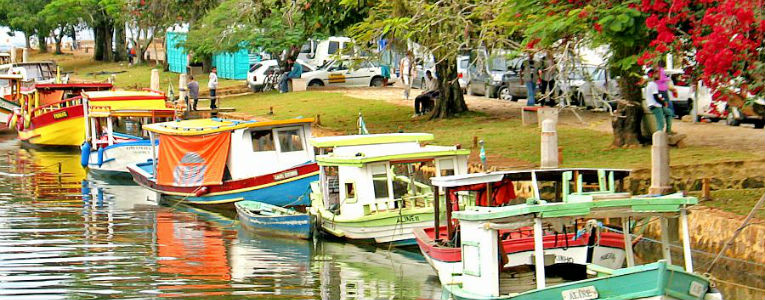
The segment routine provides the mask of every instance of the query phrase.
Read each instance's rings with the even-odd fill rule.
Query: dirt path
[[[765,149],[765,130],[758,130],[749,125],[743,125],[738,127],[726,126],[724,122],[712,123],[695,123],[674,120],[672,130],[688,136],[683,142],[688,146],[715,147],[725,149],[732,149],[752,151],[755,156],[763,156],[762,150]],[[520,109],[523,104],[523,99],[519,102],[511,102],[479,96],[465,95],[466,103],[471,110],[482,112],[497,118],[520,118]],[[574,111],[585,121],[581,123],[572,110],[565,110],[560,113],[559,124],[566,126],[573,126],[581,128],[587,128],[610,134],[612,132],[609,113],[603,112],[597,112],[582,110]],[[358,98],[375,100],[384,99],[389,102],[399,105],[413,107],[413,100],[402,100],[402,88],[395,87],[375,88],[341,89],[346,95]],[[411,95],[419,95],[419,90],[413,89]]]

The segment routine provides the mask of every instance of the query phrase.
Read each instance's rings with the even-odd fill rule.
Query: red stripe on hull
[[[30,125],[30,129],[34,129],[43,127],[55,123],[75,118],[80,118],[84,116],[83,108],[82,104],[80,104],[59,109],[40,115],[31,119]],[[61,113],[66,113],[65,117],[56,118],[56,116],[60,116]]]
[[[449,247],[435,244],[433,240],[434,234],[434,228],[422,228],[414,230],[415,238],[422,253],[435,260],[446,262],[461,262],[461,247]],[[499,231],[503,236],[502,244],[506,254],[509,254],[534,250],[533,230],[530,228],[523,228],[519,230],[507,231]],[[543,239],[544,249],[562,248],[580,246],[586,246],[590,237],[589,233],[584,234],[575,240],[571,240],[577,235],[574,233],[567,233],[568,245],[563,234],[554,235],[554,234],[545,235]],[[622,234],[610,232],[602,232],[600,235],[599,245],[614,248],[624,249],[624,243]],[[440,236],[444,241],[446,238],[446,226],[440,228]],[[509,234],[505,238],[504,234]]]
[[[242,189],[259,186],[290,179],[296,177],[313,173],[319,170],[318,164],[311,163],[269,174],[237,180],[224,181],[222,185],[211,186],[207,186],[207,194],[218,193],[223,193]],[[165,193],[178,193],[192,195],[196,192],[199,187],[179,187],[163,185],[159,185],[154,181],[150,180],[146,177],[130,168],[129,169],[130,173],[133,177],[134,181],[143,186]],[[298,175],[278,180],[273,179],[275,175],[290,171],[297,170]]]

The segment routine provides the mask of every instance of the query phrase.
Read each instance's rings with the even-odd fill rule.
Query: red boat
[[[435,189],[442,189],[446,195],[446,217],[448,221],[446,226],[415,229],[414,234],[419,247],[426,259],[437,272],[442,283],[453,280],[455,274],[462,274],[462,268],[459,225],[451,217],[452,212],[466,206],[468,201],[475,206],[491,206],[524,205],[525,201],[533,201],[540,198],[539,186],[551,187],[556,195],[554,201],[567,201],[570,195],[586,194],[584,182],[594,182],[603,183],[603,187],[592,185],[587,187],[596,189],[599,196],[625,196],[625,193],[615,193],[616,180],[620,181],[630,173],[624,170],[569,169],[517,171],[473,174],[458,176],[435,177],[431,179]],[[543,239],[545,251],[545,264],[563,269],[593,264],[611,268],[620,268],[625,260],[624,239],[622,234],[604,229],[602,225],[594,220],[582,220],[580,225],[567,232],[566,228],[548,228]],[[534,247],[533,230],[530,226],[517,229],[499,230],[499,239],[502,244],[500,256],[505,268],[517,266],[534,264]],[[532,187],[524,191],[529,195],[515,195],[524,193],[521,187],[525,182]],[[575,193],[568,193],[571,178],[575,184]],[[439,207],[435,207],[436,223],[440,214]],[[611,183],[611,190],[606,186]]]

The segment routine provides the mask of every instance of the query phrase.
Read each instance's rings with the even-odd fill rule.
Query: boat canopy
[[[88,117],[91,118],[120,117],[140,117],[163,118],[171,118],[175,117],[175,110],[170,108],[154,109],[122,109],[114,110],[109,106],[99,106],[89,105],[88,109],[89,111]]]
[[[427,133],[393,133],[389,134],[381,134],[359,135],[335,136],[319,137],[311,139],[311,143],[314,147],[323,148],[347,146],[353,146],[379,144],[411,142],[417,142],[430,141],[434,139],[434,135]]]
[[[620,180],[628,176],[631,171],[624,169],[609,169],[587,168],[562,168],[560,169],[544,169],[524,170],[502,171],[487,173],[477,173],[462,175],[435,177],[431,179],[433,185],[439,187],[456,187],[484,183],[498,182],[503,180],[518,181],[529,181],[533,180],[542,181],[561,181],[564,173],[569,172],[575,173],[579,176],[586,182],[597,182],[604,172],[613,174],[613,180]]]
[[[196,136],[222,132],[233,131],[239,129],[247,128],[268,127],[279,126],[298,125],[311,123],[315,120],[312,118],[306,118],[266,121],[246,121],[215,118],[209,119],[201,119],[174,121],[152,124],[144,126],[145,130],[163,135],[190,136]]]
[[[95,106],[108,107],[112,110],[159,110],[169,108],[165,102],[166,99],[164,94],[152,91],[88,91],[81,94],[88,102],[88,106]]]
[[[459,149],[455,146],[438,146],[428,145],[420,147],[407,147],[409,143],[397,143],[401,145],[393,144],[390,149],[364,149],[369,152],[343,153],[335,152],[325,155],[319,155],[316,159],[320,166],[348,166],[361,167],[365,164],[386,161],[416,161],[432,159],[438,157],[464,155],[470,155],[470,149]]]
[[[490,221],[499,223],[531,221],[535,218],[593,218],[616,217],[638,217],[655,216],[663,214],[677,214],[687,206],[698,204],[697,197],[683,196],[682,192],[667,195],[655,197],[649,196],[636,196],[618,199],[611,199],[599,201],[568,203],[563,202],[551,203],[523,204],[499,207],[471,207],[465,210],[454,212],[453,216],[461,221],[475,221],[479,222]]]
[[[110,83],[42,83],[36,84],[34,86],[35,89],[47,89],[76,90],[84,89],[87,90],[99,90],[110,89],[114,86]]]

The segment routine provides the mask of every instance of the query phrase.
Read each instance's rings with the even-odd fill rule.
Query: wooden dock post
[[[315,122],[317,126],[321,126],[321,123],[320,114],[317,114],[315,118]]]
[[[556,168],[559,166],[558,157],[558,145],[556,127],[556,121],[549,119],[542,121],[541,141],[541,168]]]
[[[16,63],[17,61],[17,54],[16,47],[12,45],[10,51],[10,57],[11,63]]]
[[[22,62],[26,63],[27,62],[29,61],[29,48],[26,48],[26,47],[22,49]]]
[[[669,166],[670,162],[669,153],[669,149],[666,132],[658,131],[653,134],[653,144],[651,150],[652,158],[651,181],[651,185],[649,189],[649,194],[654,195],[663,195],[671,191],[670,180],[670,170]]]
[[[711,199],[711,195],[710,178],[707,177],[702,179],[702,200],[709,200]]]

